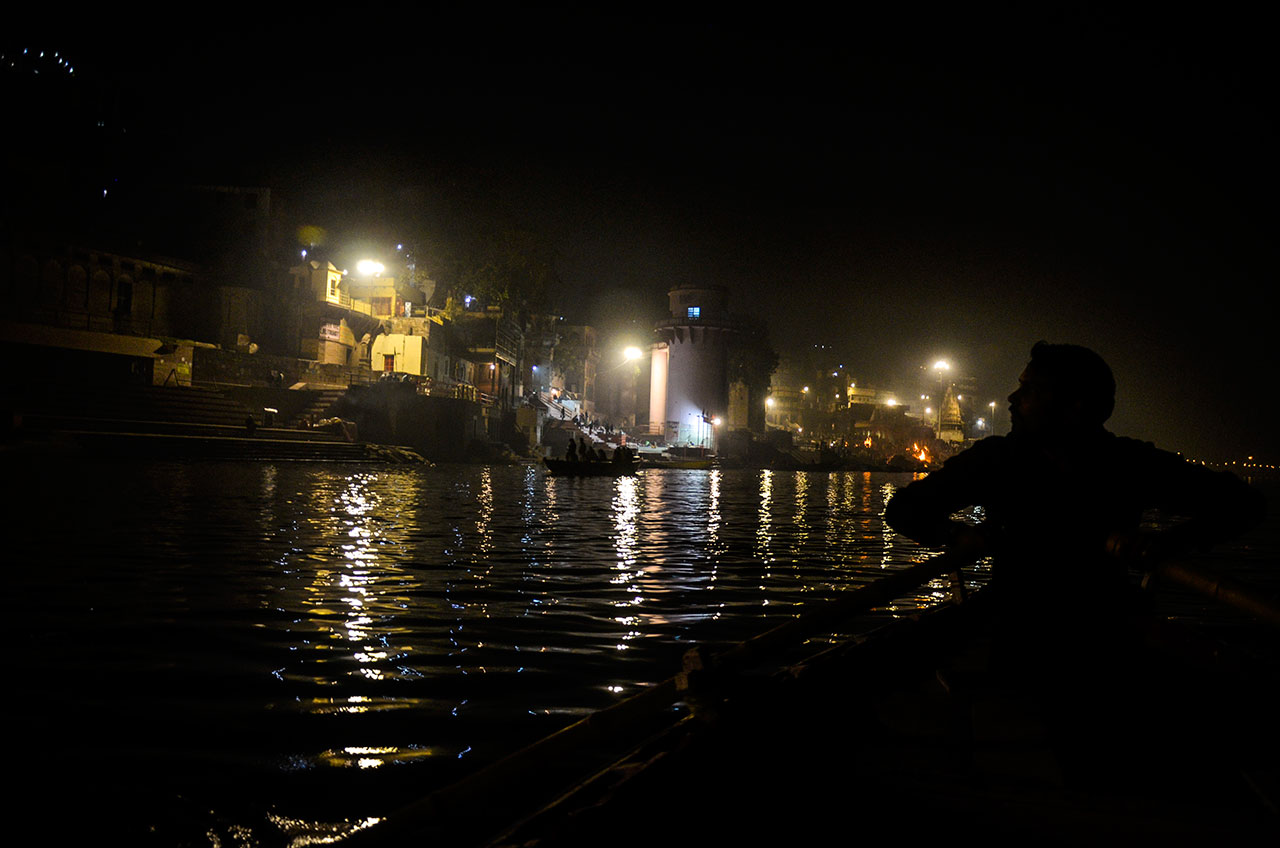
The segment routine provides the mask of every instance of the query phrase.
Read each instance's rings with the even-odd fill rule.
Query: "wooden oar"
[[[1280,627],[1280,606],[1275,600],[1263,596],[1258,590],[1216,572],[1204,566],[1174,560],[1161,563],[1144,577],[1143,587],[1148,588],[1155,582],[1166,581],[1192,589],[1214,600],[1227,604],[1272,626]]]

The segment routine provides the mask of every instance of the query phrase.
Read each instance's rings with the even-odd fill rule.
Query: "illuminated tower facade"
[[[669,291],[670,317],[657,323],[655,330],[658,337],[652,352],[650,407],[650,431],[670,443],[701,446],[714,449],[716,442],[716,419],[724,420],[728,411],[727,353],[729,336],[738,330],[727,314],[727,292],[720,286],[681,286]]]

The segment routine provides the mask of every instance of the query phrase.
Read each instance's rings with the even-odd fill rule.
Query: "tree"
[[[727,352],[727,374],[730,384],[740,382],[748,388],[748,427],[755,432],[763,431],[765,424],[765,408],[764,401],[770,390],[771,376],[778,366],[779,356],[770,343],[768,325],[764,320],[752,316],[738,319],[741,331],[733,336]]]

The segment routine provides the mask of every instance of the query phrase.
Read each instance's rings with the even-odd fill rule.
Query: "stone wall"
[[[361,441],[410,447],[432,461],[461,461],[466,457],[468,448],[473,441],[486,438],[481,406],[477,403],[460,399],[418,395],[411,383],[387,382],[353,387],[334,407],[334,413],[345,419],[356,421]]]
[[[196,348],[192,371],[192,382],[219,385],[254,386],[291,386],[301,381],[316,386],[345,386],[371,382],[379,376],[365,369],[259,353],[250,354],[224,349]]]

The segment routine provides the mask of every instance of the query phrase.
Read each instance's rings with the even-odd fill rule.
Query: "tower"
[[[659,340],[653,345],[653,366],[651,370],[650,433],[664,437],[667,442],[714,448],[716,441],[714,419],[725,419],[728,409],[727,356],[729,335],[737,332],[736,325],[728,318],[726,306],[727,294],[724,288],[716,286],[681,286],[669,291],[670,318],[657,322],[655,330]]]

